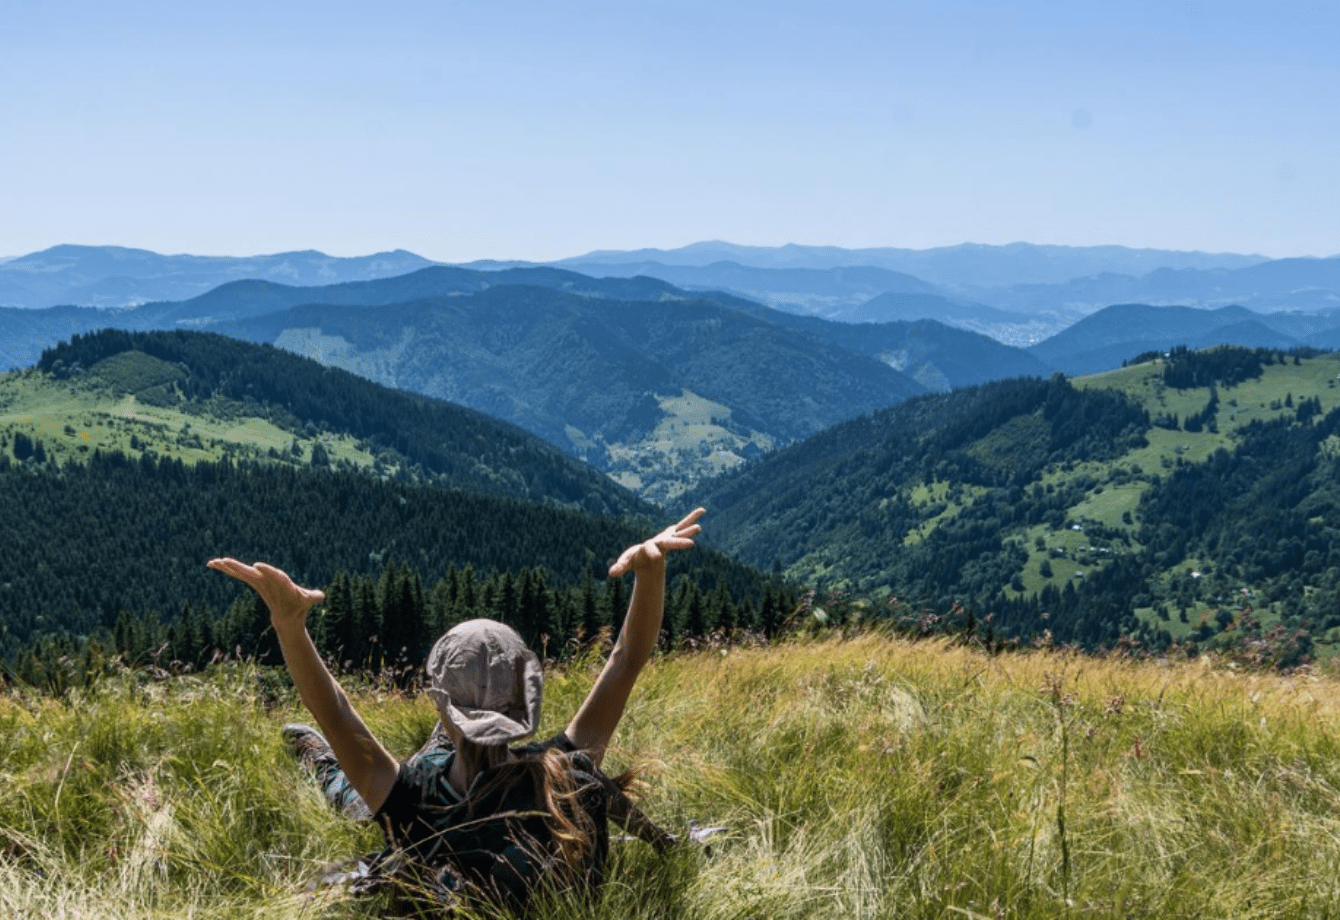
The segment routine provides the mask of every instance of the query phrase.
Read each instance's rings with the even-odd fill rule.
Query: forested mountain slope
[[[740,424],[782,441],[798,438],[855,413],[890,404],[921,391],[920,387],[879,361],[854,355],[819,338],[801,335],[709,300],[655,302],[596,299],[542,288],[498,286],[468,297],[449,297],[391,305],[375,311],[314,305],[232,326],[234,333],[296,347],[320,334],[333,363],[339,355],[374,374],[376,366],[399,387],[463,402],[576,449],[648,433],[656,418],[655,396],[687,389],[730,408]]]
[[[1049,376],[1055,369],[1035,357],[1027,350],[1006,345],[981,333],[952,327],[935,320],[879,322],[832,322],[812,317],[786,315],[773,318],[778,324],[820,336],[857,353],[877,358],[912,378],[931,392],[943,392],[997,380],[1028,376]]]
[[[34,364],[42,351],[73,335],[109,327],[139,331],[205,327],[285,310],[305,304],[376,307],[434,297],[476,293],[497,285],[547,287],[593,297],[619,297],[630,300],[653,300],[684,295],[665,282],[647,278],[619,279],[594,279],[565,270],[539,267],[486,271],[446,266],[430,266],[394,276],[307,285],[254,277],[228,281],[188,299],[142,301],[121,310],[63,306],[46,309],[0,308],[0,357],[10,369]]]
[[[270,561],[305,583],[336,588],[314,627],[331,654],[360,663],[373,654],[419,664],[440,630],[461,619],[490,612],[515,624],[540,649],[542,638],[556,656],[569,638],[591,638],[622,615],[627,590],[603,578],[613,557],[661,523],[620,520],[499,496],[377,478],[361,472],[229,460],[196,462],[96,453],[83,466],[0,456],[0,519],[6,522],[7,546],[0,563],[0,661],[27,649],[52,668],[57,657],[81,653],[89,636],[108,650],[143,656],[171,638],[167,657],[202,664],[215,652],[275,653],[265,614],[248,593],[205,569],[206,560],[221,555]],[[716,625],[775,626],[785,605],[776,599],[765,621],[762,601],[781,587],[739,563],[705,549],[673,560],[671,630],[700,636]]]
[[[1125,637],[1158,649],[1178,644],[1275,641],[1295,656],[1313,648],[1327,654],[1340,620],[1332,604],[1340,583],[1340,536],[1332,512],[1340,481],[1340,360],[1335,355],[1226,348],[1173,354],[1094,378],[1006,381],[944,396],[926,396],[833,428],[715,481],[695,498],[713,509],[726,545],[747,560],[864,598],[897,598],[945,614],[957,601],[1001,635],[1027,639],[1043,634],[1088,645],[1112,644]]]
[[[7,658],[25,680],[60,683],[98,654],[162,655],[200,666],[214,654],[273,653],[262,614],[245,591],[203,569],[205,560],[220,554],[268,560],[333,591],[317,633],[325,651],[360,664],[384,658],[420,662],[432,638],[457,619],[492,611],[557,656],[569,640],[588,641],[619,618],[627,593],[602,575],[620,549],[663,524],[667,514],[640,501],[604,476],[529,433],[462,407],[386,388],[286,352],[205,333],[105,331],[49,350],[38,368],[0,376],[0,513],[8,547],[0,562],[0,669]],[[701,636],[718,627],[775,628],[793,604],[777,582],[705,548],[676,562],[667,636]]]
[[[423,481],[617,515],[649,513],[651,508],[594,470],[522,430],[464,407],[380,386],[359,376],[274,348],[198,332],[129,333],[111,330],[72,339],[46,352],[36,369],[0,378],[0,422],[8,446],[18,434],[43,442],[53,460],[86,460],[93,450],[172,456],[190,462],[224,457],[272,459],[318,466],[372,466],[380,475]]]
[[[668,502],[701,477],[857,414],[893,404],[925,389],[884,362],[715,299],[688,297],[649,279],[616,280],[608,289],[647,298],[636,300],[549,287],[498,284],[473,294],[437,297],[377,307],[313,305],[215,327],[235,336],[276,344],[394,386],[459,402],[526,428],[595,465],[650,500]],[[566,281],[567,273],[549,272],[550,277]]]

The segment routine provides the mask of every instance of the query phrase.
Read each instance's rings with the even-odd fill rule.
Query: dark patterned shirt
[[[381,867],[405,876],[435,899],[449,901],[472,892],[513,907],[524,906],[536,889],[560,878],[557,851],[547,811],[528,775],[511,764],[480,772],[463,798],[450,784],[447,777],[456,753],[450,749],[427,751],[402,766],[391,791],[375,817],[387,836],[388,846],[377,860]],[[521,759],[543,755],[549,748],[561,751],[570,763],[577,789],[577,804],[591,819],[596,831],[584,861],[582,883],[592,889],[600,883],[608,847],[607,813],[610,796],[618,793],[585,753],[576,749],[564,733],[551,739],[513,749]]]

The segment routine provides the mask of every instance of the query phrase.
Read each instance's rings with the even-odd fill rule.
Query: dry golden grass
[[[621,844],[600,905],[554,904],[544,917],[813,917],[930,918],[1001,917],[1302,918],[1340,916],[1340,682],[1326,675],[1241,673],[1211,662],[1141,662],[1039,650],[996,656],[939,641],[913,642],[873,634],[672,656],[653,662],[642,679],[608,766],[642,763],[648,770],[647,811],[675,831],[692,819],[729,828],[707,851],[689,847],[662,861],[638,844]],[[148,688],[128,679],[69,704],[9,694],[0,703],[0,915],[72,917],[378,917],[382,905],[329,893],[309,901],[305,887],[324,864],[376,847],[376,835],[327,812],[314,789],[282,750],[277,727],[299,714],[287,696],[268,712],[257,673],[235,670]],[[392,748],[408,752],[432,725],[428,703],[356,688],[355,701]],[[550,675],[544,730],[558,731],[590,684],[595,661]]]

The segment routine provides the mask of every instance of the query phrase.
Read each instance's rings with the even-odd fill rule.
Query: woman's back
[[[425,758],[403,771],[377,816],[390,844],[374,861],[373,873],[408,888],[410,894],[438,902],[475,897],[520,909],[540,890],[571,890],[593,892],[603,879],[608,843],[607,821],[611,798],[621,793],[583,751],[560,751],[563,736],[541,745],[531,745],[518,760],[480,770],[463,797],[445,779],[455,752],[441,752],[441,757]],[[557,770],[564,789],[554,790],[552,777]]]

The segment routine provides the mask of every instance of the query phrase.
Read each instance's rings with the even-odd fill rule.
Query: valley
[[[1340,571],[1328,548],[1337,358],[1317,343],[1334,333],[1332,315],[1128,305],[1101,308],[1027,351],[930,318],[845,322],[771,308],[728,291],[696,289],[620,269],[603,278],[539,266],[426,267],[404,274],[301,287],[256,280],[235,280],[188,301],[151,303],[121,311],[22,310],[15,314],[69,325],[75,339],[46,349],[38,365],[0,377],[0,455],[30,471],[118,455],[149,464],[228,464],[367,477],[369,482],[479,491],[596,514],[653,516],[656,509],[705,504],[714,514],[710,541],[752,566],[823,594],[837,592],[852,616],[879,618],[907,603],[940,618],[968,610],[1002,641],[1023,642],[1045,634],[1089,648],[1130,641],[1149,649],[1217,647],[1281,629],[1306,638],[1284,657],[1332,654],[1340,628],[1326,601]],[[694,277],[692,265],[665,274],[681,284],[713,277],[760,297],[760,282],[817,292],[836,284],[867,300],[849,319],[936,308],[951,322],[1019,319],[893,269],[756,268],[734,263]],[[1175,281],[1190,291],[1201,271],[1275,280],[1303,270],[1327,284],[1327,259],[1301,264],[1182,267]],[[131,327],[123,332],[77,332],[95,319]],[[1270,347],[1218,347],[1264,334]],[[40,336],[41,322],[13,326],[19,336]],[[1055,365],[1097,371],[1057,375]]]

